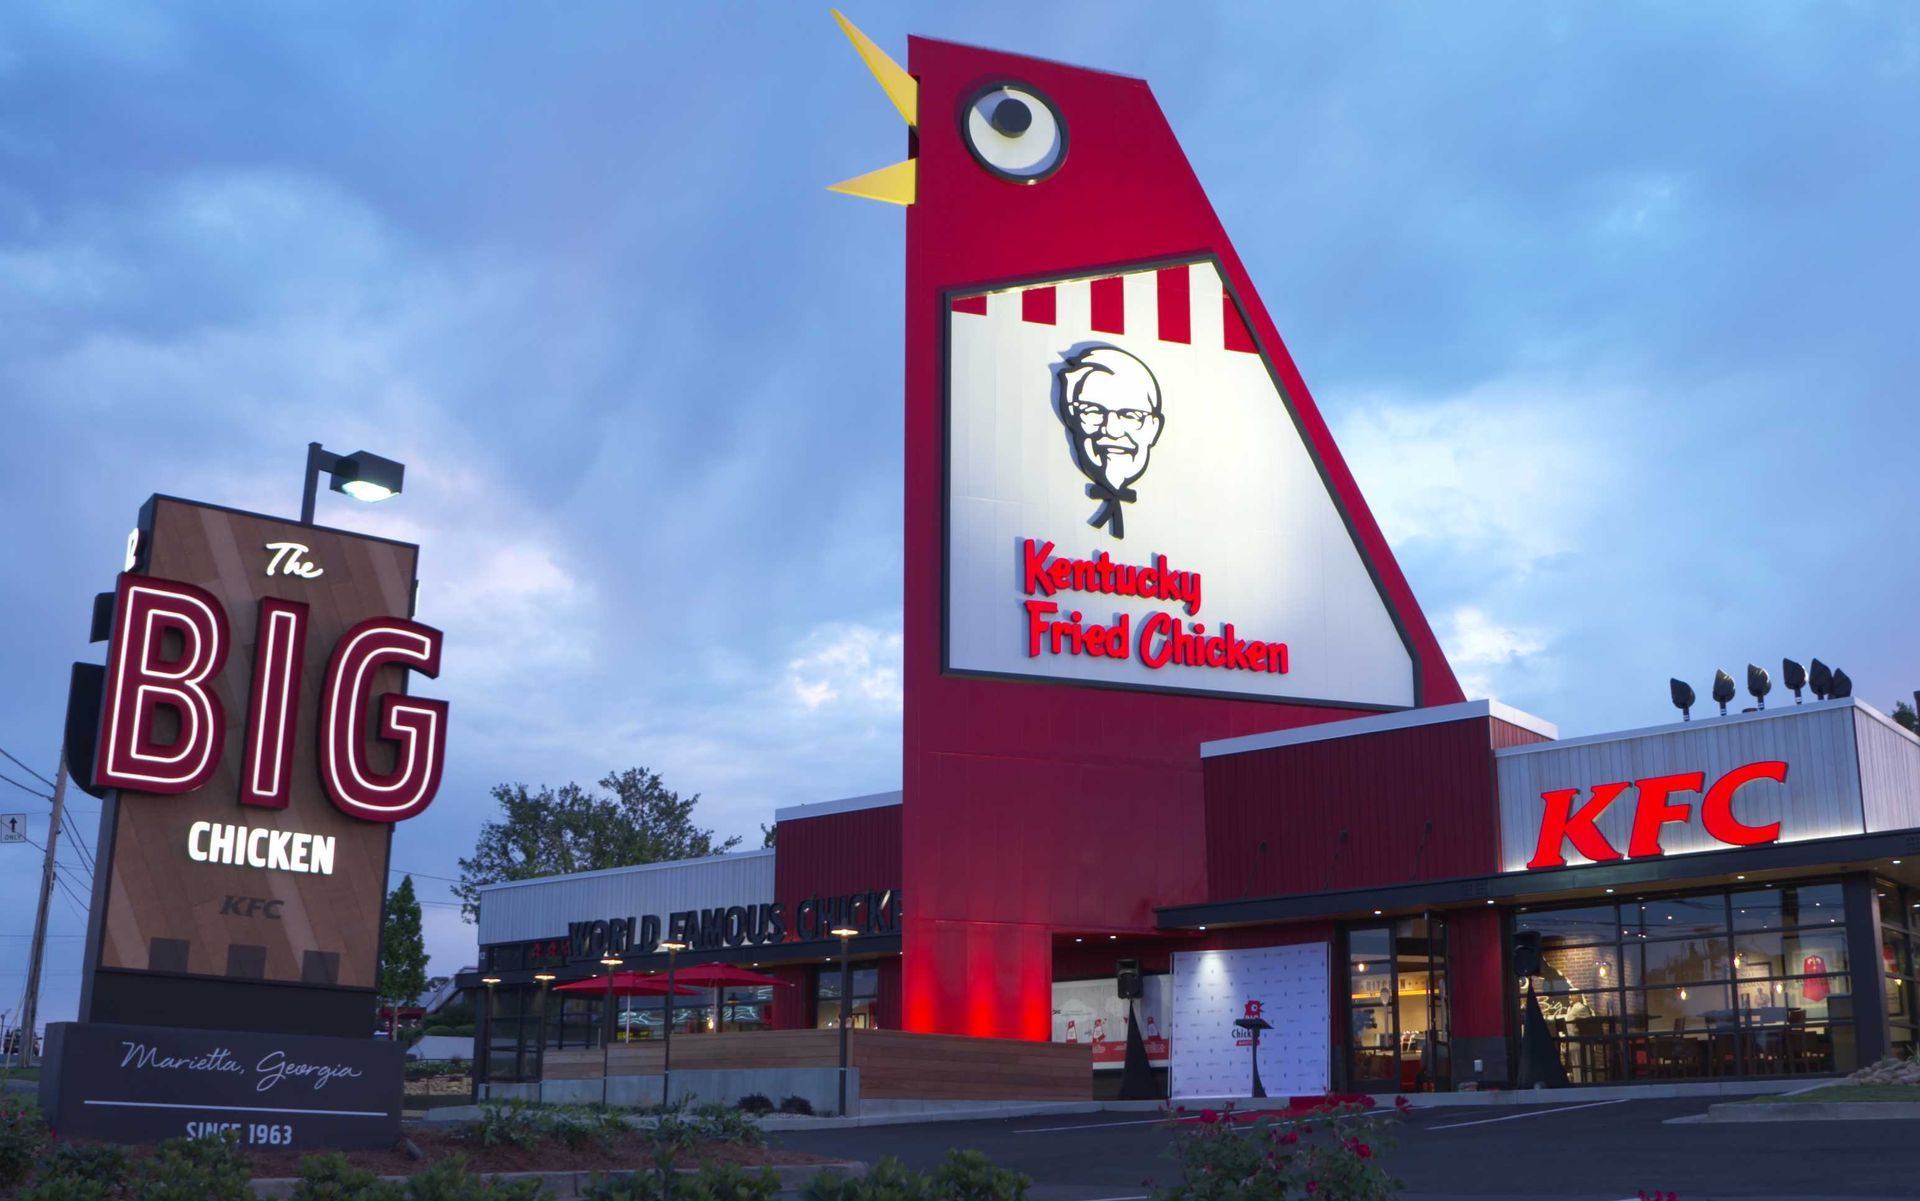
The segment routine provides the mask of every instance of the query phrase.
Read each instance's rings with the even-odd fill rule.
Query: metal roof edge
[[[1484,699],[1325,722],[1299,727],[1202,742],[1200,750],[1203,759],[1343,738],[1354,737],[1479,718],[1499,719],[1550,739],[1558,738],[1558,727],[1544,719],[1490,699]]]
[[[1726,715],[1706,717],[1697,722],[1684,721],[1621,731],[1579,736],[1548,743],[1532,744],[1498,749],[1495,754],[1501,758],[1564,748],[1584,746],[1703,729],[1709,727],[1780,719],[1815,712],[1828,712],[1847,707],[1857,707],[1878,715],[1876,710],[1851,697]]]
[[[518,887],[603,877],[615,875],[696,866],[724,861],[734,861],[758,857],[772,857],[775,853],[774,848],[757,848],[751,850],[728,852],[700,857],[630,865],[580,872],[533,877],[519,880],[497,882],[479,886],[477,892],[484,893]]]
[[[787,821],[808,819],[889,806],[900,805],[903,799],[903,789],[887,791],[825,801],[788,806],[776,809],[774,814],[776,824]]]

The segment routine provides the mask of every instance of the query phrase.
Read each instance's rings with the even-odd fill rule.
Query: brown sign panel
[[[115,972],[145,972],[371,990],[375,982],[392,824],[349,816],[329,798],[316,768],[329,657],[350,629],[369,618],[411,616],[417,546],[166,497],[155,497],[144,510],[135,571],[145,576],[197,585],[223,606],[231,634],[223,663],[203,686],[218,699],[225,735],[210,780],[190,792],[163,796],[122,787],[103,813],[103,836],[112,849],[97,941],[99,969]],[[261,601],[268,598],[307,606],[304,647],[297,660],[297,713],[269,729],[247,730],[263,640]],[[241,803],[245,748],[268,734],[292,738],[292,754],[281,756],[285,807]],[[362,709],[369,767],[384,773],[394,766],[396,744],[375,735],[382,695],[405,691],[405,669],[388,662],[372,669],[371,703]],[[160,709],[154,730],[158,745],[177,737],[178,714]]]

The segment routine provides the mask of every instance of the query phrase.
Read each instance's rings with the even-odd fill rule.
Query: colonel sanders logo
[[[1153,374],[1141,359],[1108,343],[1088,343],[1074,346],[1055,368],[1055,412],[1065,427],[1075,464],[1088,479],[1087,495],[1101,503],[1088,522],[1096,528],[1105,525],[1115,539],[1125,537],[1122,504],[1135,502],[1137,494],[1131,485],[1145,474],[1151,452],[1163,429],[1160,388]]]

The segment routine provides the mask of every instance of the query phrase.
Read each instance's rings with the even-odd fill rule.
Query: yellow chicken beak
[[[837,10],[832,10],[832,15],[903,118],[911,126],[917,126],[918,89],[916,80]],[[910,159],[830,185],[831,191],[903,205],[915,203],[917,181],[917,162]]]

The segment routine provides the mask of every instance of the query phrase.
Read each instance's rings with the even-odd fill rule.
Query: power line
[[[24,770],[50,788],[55,787],[54,783],[36,771],[32,767],[6,751],[4,747],[0,747],[0,753]]]
[[[458,885],[463,882],[458,879],[404,869],[395,867],[389,869],[389,875],[397,874],[413,876],[419,878],[430,879]]]
[[[0,780],[34,796],[50,802],[52,798],[51,794],[41,792],[0,773]]]

